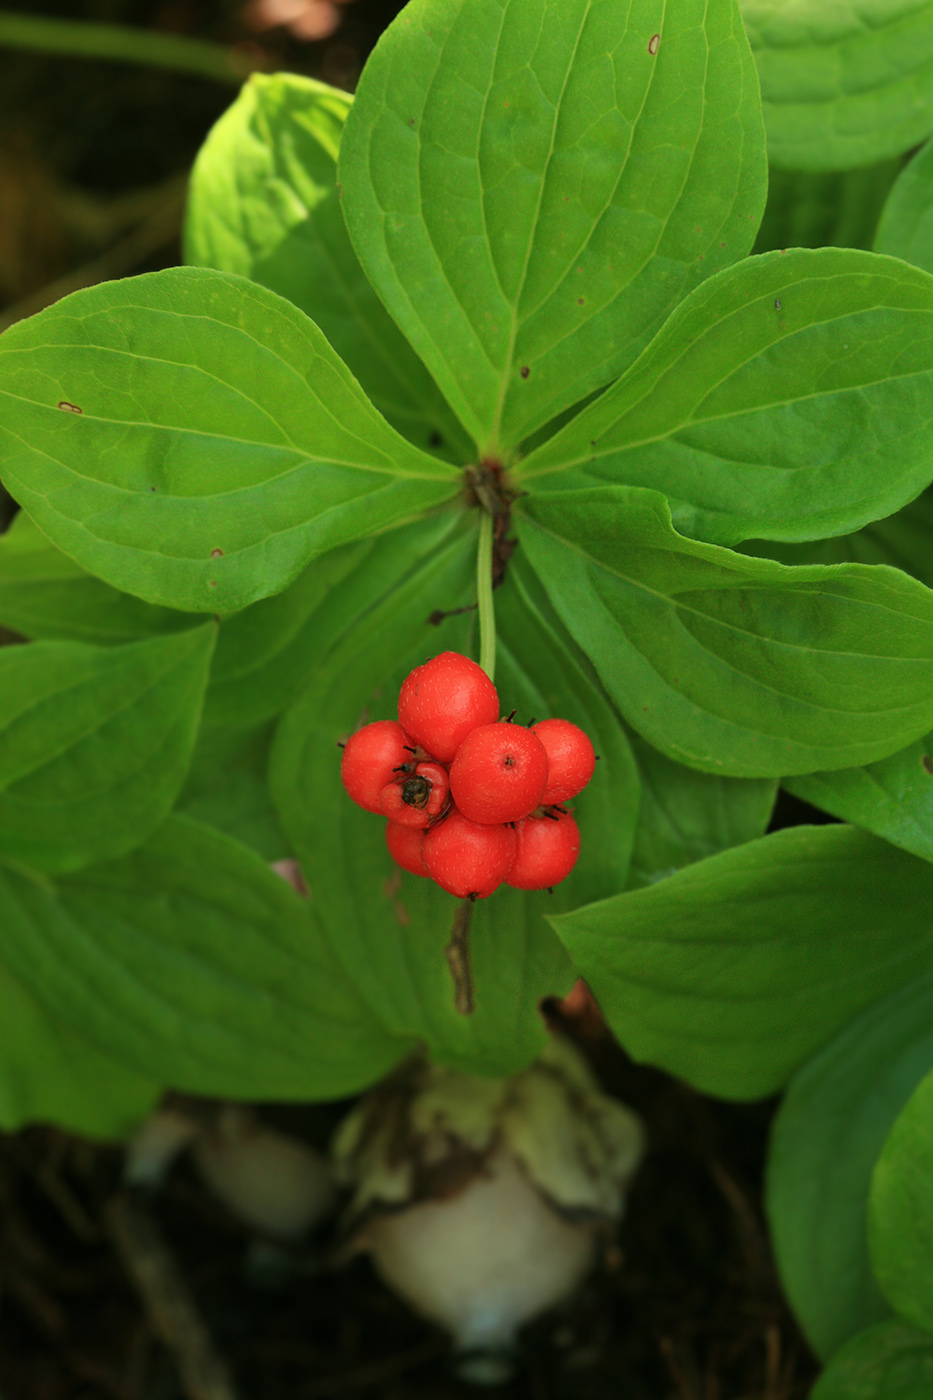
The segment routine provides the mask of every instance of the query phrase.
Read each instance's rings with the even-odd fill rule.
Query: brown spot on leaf
[[[530,366],[522,366],[520,370],[520,375],[522,379],[528,379],[530,372]]]
[[[933,757],[927,754],[923,754],[921,760],[922,766],[927,773],[933,776]]]
[[[652,35],[648,43],[648,53],[653,56],[658,52],[660,41],[660,34],[658,33]]]
[[[215,580],[211,580],[209,584],[212,588],[216,588],[218,586],[218,582]]]
[[[58,409],[76,414],[83,414],[83,409],[75,404],[65,400],[60,400],[57,405]]]
[[[211,552],[210,557],[213,559],[223,556],[223,550],[220,548],[214,548]]]

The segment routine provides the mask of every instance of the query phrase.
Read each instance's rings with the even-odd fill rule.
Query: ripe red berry
[[[402,825],[424,829],[441,813],[447,804],[449,793],[449,780],[447,771],[441,764],[432,761],[417,764],[412,774],[402,774],[383,788],[381,793],[382,809],[391,820]]]
[[[542,801],[545,805],[569,800],[579,794],[593,776],[596,759],[592,743],[582,730],[566,719],[554,718],[545,720],[533,726],[532,730],[544,747],[548,757],[549,775]]]
[[[527,816],[540,804],[548,779],[548,763],[545,748],[531,731],[504,721],[477,727],[464,739],[450,767],[450,782],[453,801],[463,814],[474,822],[495,824],[518,820]]]
[[[446,764],[453,759],[462,741],[473,728],[496,721],[500,712],[498,695],[492,682],[480,666],[460,653],[445,652],[414,669],[403,683],[400,691],[398,710],[400,724],[426,752]]]
[[[445,818],[425,834],[422,849],[422,857],[426,871],[444,890],[458,897],[484,898],[492,894],[510,872],[516,849],[516,833],[511,827],[475,824],[452,806]]]
[[[421,829],[404,826],[390,820],[386,824],[386,844],[391,855],[397,864],[407,871],[424,878],[429,878],[422,860],[422,850],[424,833]]]
[[[413,740],[397,721],[385,720],[368,724],[351,736],[344,748],[341,763],[341,776],[345,789],[353,801],[368,811],[382,815],[381,793],[384,786],[398,776],[396,770],[409,764],[414,765],[415,757]]]
[[[516,856],[505,883],[514,888],[532,890],[552,887],[566,878],[574,867],[580,850],[580,832],[571,813],[553,813],[551,817],[530,817],[518,823]]]

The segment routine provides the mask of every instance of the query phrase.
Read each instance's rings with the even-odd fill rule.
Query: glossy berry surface
[[[549,888],[558,884],[569,875],[575,864],[580,851],[580,832],[571,813],[553,813],[552,816],[530,817],[518,824],[516,831],[517,842],[515,859],[506,881],[510,887],[527,890]]]
[[[424,835],[422,857],[426,871],[444,890],[458,897],[484,898],[492,894],[509,874],[515,855],[517,842],[516,833],[511,827],[475,824],[452,806],[447,816]]]
[[[418,744],[434,759],[449,764],[470,730],[497,720],[500,712],[498,695],[492,681],[475,662],[457,653],[445,652],[414,669],[402,684],[398,706],[399,722]]]
[[[505,721],[481,726],[471,731],[463,741],[450,767],[451,797],[461,812],[473,822],[495,824],[518,820],[527,816],[540,804],[548,779],[548,763],[546,751],[534,733],[523,727]]]
[[[426,829],[447,805],[449,793],[449,780],[447,770],[440,764],[433,762],[424,762],[416,765],[412,774],[402,774],[383,788],[381,794],[382,810],[391,820],[406,826]]]
[[[386,843],[390,854],[397,864],[407,871],[423,878],[429,878],[422,860],[422,850],[424,833],[421,829],[404,826],[390,820],[386,824]]]
[[[547,754],[549,767],[548,781],[542,800],[544,804],[560,803],[578,795],[592,778],[595,767],[596,757],[590,738],[578,727],[566,719],[555,718],[542,721],[532,727],[532,731],[541,742]]]
[[[341,761],[341,779],[348,794],[355,803],[368,811],[382,815],[381,789],[399,775],[394,771],[404,765],[414,763],[413,740],[397,721],[386,720],[375,722],[365,726],[352,735],[345,745]]]

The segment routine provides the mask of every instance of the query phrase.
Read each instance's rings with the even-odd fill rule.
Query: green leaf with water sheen
[[[608,488],[522,497],[516,504],[522,548],[543,582],[560,617],[589,657],[619,711],[648,741],[670,757],[705,771],[740,777],[764,777],[853,766],[885,757],[933,728],[933,593],[897,571],[859,566],[790,568],[683,538],[672,529],[667,502],[657,493],[635,488]]]
[[[928,861],[933,861],[933,734],[878,762],[861,767],[799,776],[785,780],[784,785],[794,795],[843,820],[851,822]]]
[[[53,1016],[126,1065],[180,1090],[225,1097],[310,1100],[340,1096],[361,1089],[388,1070],[406,1049],[387,1037],[346,982],[322,938],[311,906],[247,847],[188,818],[174,815],[140,848],[121,860],[93,866],[50,885],[8,872],[0,884],[0,958]]]
[[[770,159],[775,166],[793,170],[836,170],[865,165],[909,150],[933,131],[933,4],[926,0],[848,0],[830,5],[821,0],[742,0],[742,13],[759,72]]]
[[[725,0],[532,0],[413,0],[382,37],[364,70],[341,144],[339,171],[349,232],[368,276],[484,455],[501,453],[623,370],[691,285],[749,252],[764,204],[766,173],[757,80],[736,4]]]
[[[397,430],[425,449],[438,450],[437,436],[466,461],[471,446],[426,369],[386,311],[363,272],[347,235],[336,182],[336,159],[351,96],[300,74],[256,74],[249,79],[235,102],[210,131],[192,169],[184,238],[186,262],[244,275],[289,299],[315,321],[379,410]]]
[[[789,828],[710,857],[646,888],[622,894],[551,920],[594,993],[609,1023],[630,1054],[684,1078],[699,1089],[728,1098],[752,1099],[776,1092],[799,1065],[866,1004],[924,972],[933,959],[933,868],[852,827]]]
[[[33,994],[4,967],[0,953],[0,1003],[3,1009],[3,1033],[0,1051],[0,1128],[10,1132],[28,1124],[47,1123],[87,1136],[117,1139],[125,1137],[153,1107],[162,1087],[148,1075],[123,1065],[117,1058],[105,1054],[56,1016],[50,1016],[42,1002],[40,988]],[[7,877],[0,871],[0,887]]]
[[[632,888],[650,884],[675,872],[682,867],[765,834],[776,796],[776,780],[735,779],[697,771],[676,763],[645,742],[636,732],[628,733],[641,780],[641,796],[629,882]]]
[[[676,310],[628,373],[519,466],[518,480],[537,489],[560,490],[599,482],[656,489],[670,499],[674,525],[682,534],[727,546],[750,538],[811,539],[850,531],[897,510],[929,484],[933,471],[933,277],[899,261],[860,251],[821,249],[765,254],[730,268],[699,286]]]
[[[843,171],[812,172],[771,170],[769,174],[768,201],[752,253],[757,254],[777,249],[831,246],[890,252],[895,250],[874,245],[882,209],[902,165],[898,157],[874,165]]]
[[[378,414],[316,326],[289,302],[244,279],[203,269],[175,268],[80,291],[6,332],[0,341],[0,451],[4,483],[54,543],[108,583],[153,603],[199,612],[228,613],[285,588],[313,558],[343,543],[378,533],[456,495],[460,479],[453,469],[406,443]]]
[[[184,781],[196,735],[216,628],[212,623],[194,630],[104,650],[77,643],[42,642],[0,648],[0,861],[54,873],[118,855],[141,843],[168,813]]]
[[[933,972],[913,977],[904,961],[904,986],[865,1008],[794,1077],[774,1124],[768,1165],[767,1200],[771,1229],[784,1289],[805,1333],[819,1355],[826,1359],[858,1331],[890,1316],[890,1310],[876,1282],[870,1264],[866,1218],[872,1172],[896,1118],[933,1062]],[[930,898],[898,883],[888,887],[889,923],[901,927],[902,946],[906,952],[908,929],[918,927],[924,918],[933,933]],[[852,951],[851,967],[859,977],[858,951]],[[834,902],[846,886],[830,884]]]
[[[341,788],[336,741],[360,722],[393,716],[400,681],[416,662],[447,648],[469,653],[472,619],[451,616],[436,630],[425,625],[432,610],[467,605],[473,592],[471,531],[431,557],[372,611],[331,655],[323,672],[281,724],[272,763],[273,793],[336,956],[373,1012],[394,1035],[427,1043],[434,1058],[470,1072],[504,1074],[521,1068],[538,1053],[544,1029],[536,1007],[542,995],[565,993],[573,983],[573,969],[543,915],[616,888],[624,882],[637,803],[638,779],[624,736],[608,704],[577,668],[535,601],[522,587],[520,569],[511,574],[497,597],[499,656],[496,679],[502,705],[528,719],[558,712],[588,731],[602,757],[593,781],[575,805],[583,851],[576,871],[550,897],[544,890],[526,894],[503,887],[474,906],[471,935],[476,1005],[472,1017],[457,1016],[444,950],[459,903],[429,881],[397,870],[386,852],[383,819],[355,808]]]
[[[874,1170],[869,1201],[869,1245],[874,1273],[889,1303],[901,1317],[933,1334],[933,1135],[933,1070],[919,1084],[895,1122]]]
[[[927,1400],[933,1392],[933,1337],[898,1320],[880,1323],[857,1334],[834,1355],[828,1367],[818,1379],[810,1395],[810,1400]]]
[[[929,272],[933,272],[933,142],[928,142],[913,157],[900,174],[885,204],[874,244],[876,251],[901,258]]]

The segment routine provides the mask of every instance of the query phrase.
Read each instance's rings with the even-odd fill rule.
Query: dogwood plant
[[[933,419],[933,150],[903,158],[933,131],[933,9],[928,0],[787,1],[663,0],[411,0],[373,51],[354,97],[292,75],[254,77],[207,139],[192,176],[184,267],[86,289],[15,326],[0,339],[0,477],[22,509],[0,544],[0,622],[29,642],[0,649],[0,1122],[45,1118],[103,1135],[134,1124],[163,1087],[244,1098],[332,1098],[371,1084],[418,1045],[465,1074],[508,1074],[527,1067],[543,1043],[537,1002],[585,977],[629,1052],[722,1097],[755,1098],[791,1085],[776,1131],[771,1177],[774,1230],[791,1300],[826,1358],[857,1333],[878,1372],[919,1333],[929,1363],[930,1308],[903,1302],[929,1262],[898,1263],[904,1215],[891,1185],[928,1151],[933,880]],[[342,798],[336,743],[366,721],[390,717],[401,680],[418,663],[445,650],[479,657],[494,655],[498,693],[525,719],[563,715],[591,737],[602,760],[578,810],[582,855],[555,895],[502,888],[474,910],[472,1016],[457,1014],[443,955],[454,900],[392,864],[380,826]],[[766,832],[778,782],[845,823]],[[310,902],[269,869],[280,859],[300,861]],[[894,1090],[865,1100],[866,1077],[890,1075]]]

